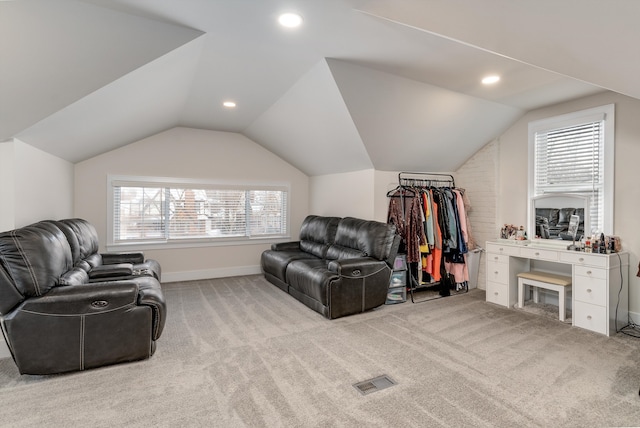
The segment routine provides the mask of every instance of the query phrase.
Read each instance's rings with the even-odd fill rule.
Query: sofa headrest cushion
[[[71,249],[64,234],[50,222],[42,222],[0,234],[0,269],[3,273],[0,277],[0,312],[4,313],[23,300],[28,297],[41,296],[57,285],[61,275],[72,267]]]
[[[325,217],[310,215],[305,218],[301,227],[300,236],[301,241],[305,240],[323,244],[329,244],[333,242],[340,218],[336,217]]]
[[[305,218],[301,227],[300,236],[300,248],[304,251],[314,255],[317,257],[324,258],[329,244],[333,242],[340,218],[336,217],[325,217],[310,215]]]
[[[385,260],[389,255],[393,244],[395,232],[395,226],[380,222],[346,217],[339,222],[334,244],[360,251],[363,255],[375,258],[379,260]]]
[[[80,246],[75,230],[69,226],[70,225],[61,221],[53,221],[47,221],[52,223],[62,231],[66,237],[71,249],[72,256],[72,260],[76,263],[77,261],[81,260],[80,255]]]
[[[73,230],[77,238],[78,244],[78,257],[73,259],[75,261],[82,260],[99,251],[99,242],[97,232],[94,226],[84,219],[75,218],[73,219],[69,219],[59,220]]]

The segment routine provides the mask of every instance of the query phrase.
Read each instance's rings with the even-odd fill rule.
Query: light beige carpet
[[[64,375],[46,377],[20,376],[10,360],[0,360],[0,426],[15,427],[424,427],[439,426],[517,427],[529,426],[552,427],[640,426],[640,341],[622,334],[609,338],[544,317],[485,303],[482,290],[419,304],[405,303],[380,307],[375,311],[329,321],[256,275],[242,277],[169,284],[164,286],[169,312],[166,329],[151,360]],[[384,374],[389,375],[398,385],[362,396],[352,384]]]

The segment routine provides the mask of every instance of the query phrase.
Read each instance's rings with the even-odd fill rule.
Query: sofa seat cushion
[[[285,282],[286,282],[286,270],[289,263],[295,260],[306,259],[318,259],[310,254],[300,250],[267,250],[262,253],[261,260],[262,270]]]
[[[288,265],[286,271],[286,281],[290,287],[309,297],[313,298],[326,307],[328,304],[328,287],[332,280],[337,280],[339,277],[337,273],[329,271],[328,266],[328,261],[320,259],[305,259],[292,261]]]

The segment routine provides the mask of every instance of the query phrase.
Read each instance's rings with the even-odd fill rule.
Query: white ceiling
[[[523,112],[608,89],[640,99],[640,59],[633,44],[640,39],[640,27],[633,22],[640,14],[640,2],[634,0],[562,2],[555,0],[518,1],[504,0],[0,0],[0,141],[15,138],[75,163],[178,125],[243,133],[310,176],[374,168],[380,170],[452,171],[511,125]],[[305,18],[302,28],[287,31],[276,24],[277,15],[284,11],[297,11]],[[499,73],[503,80],[493,87],[482,86],[479,79],[487,73]],[[223,109],[222,100],[236,100],[236,110]]]

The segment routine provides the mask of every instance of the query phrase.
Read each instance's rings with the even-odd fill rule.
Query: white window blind
[[[604,118],[592,121],[543,131],[535,132],[534,191],[535,195],[558,193],[576,193],[588,195],[590,199],[590,216],[593,226],[598,230],[603,230],[603,193],[605,188],[604,139]]]
[[[285,236],[288,232],[288,189],[282,187],[231,185],[218,186],[214,185],[202,185],[168,184],[160,186],[154,183],[141,183],[136,185],[135,181],[112,180],[113,210],[113,244],[140,241],[144,242],[198,240],[241,239],[275,236]]]

